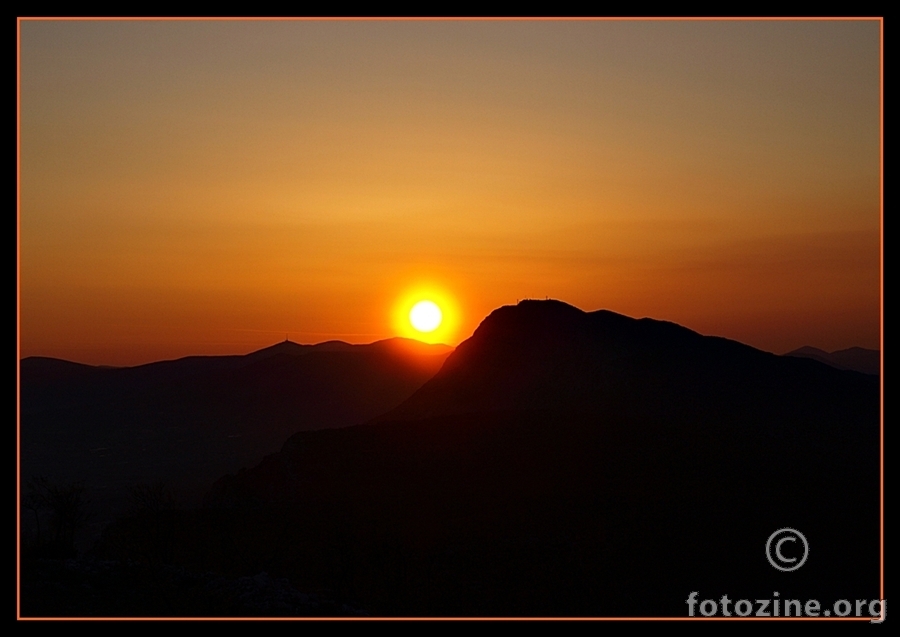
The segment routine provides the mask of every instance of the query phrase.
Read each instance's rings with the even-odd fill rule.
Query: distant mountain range
[[[880,374],[880,351],[856,347],[835,351],[830,353],[814,347],[806,346],[787,353],[784,355],[814,359],[838,369],[850,370],[875,375]]]
[[[287,437],[300,430],[342,427],[370,419],[402,402],[438,370],[452,348],[397,338],[360,346],[334,341],[310,346],[286,341],[246,355],[193,357],[123,368],[84,365],[51,358],[32,357],[21,360],[21,461],[23,478],[44,474],[56,482],[83,481],[91,492],[95,522],[106,520],[115,512],[121,512],[127,490],[139,483],[163,481],[190,504],[219,476],[259,462],[262,457],[279,449]]]
[[[686,614],[685,598],[696,589],[702,598],[771,598],[774,592],[802,599],[874,598],[878,593],[879,386],[877,377],[828,367],[804,358],[776,356],[726,339],[703,336],[675,324],[600,311],[587,313],[558,301],[526,301],[496,310],[447,359],[440,371],[400,405],[362,426],[296,434],[255,468],[219,480],[206,498],[210,520],[255,520],[254,538],[275,520],[285,535],[276,548],[250,542],[246,559],[288,576],[349,595],[375,614],[641,616]],[[801,571],[786,575],[768,564],[764,550],[767,536],[783,527],[795,527],[808,536],[813,556]],[[222,555],[221,539],[203,535],[211,553]],[[189,535],[210,528],[209,524],[180,527]]]

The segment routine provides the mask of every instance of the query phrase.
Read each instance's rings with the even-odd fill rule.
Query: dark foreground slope
[[[469,615],[684,616],[691,591],[703,598],[814,598],[829,606],[836,599],[874,598],[878,593],[878,464],[879,400],[877,378],[833,369],[808,360],[774,356],[731,341],[702,336],[671,323],[633,319],[607,312],[586,313],[558,302],[525,302],[495,311],[448,359],[439,373],[399,407],[365,426],[296,434],[257,467],[220,480],[207,496],[208,508],[171,518],[167,558],[185,567],[241,574],[260,571],[287,577],[301,590],[324,590],[373,614]],[[765,557],[766,538],[780,527],[796,527],[808,537],[812,553],[803,568],[790,574],[774,570]],[[100,553],[120,559],[157,544],[135,519],[110,528]]]
[[[54,482],[83,481],[94,507],[94,523],[101,522],[122,504],[128,489],[137,484],[164,481],[189,503],[221,475],[258,462],[263,456],[279,449],[287,437],[299,430],[347,426],[372,417],[400,403],[425,382],[442,364],[450,348],[393,339],[365,346],[334,342],[310,346],[286,342],[243,356],[193,357],[127,368],[95,367],[46,358],[29,358],[21,361],[21,396],[22,478],[38,475],[48,476]]]

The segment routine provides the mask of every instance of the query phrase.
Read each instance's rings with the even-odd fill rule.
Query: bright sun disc
[[[434,302],[425,300],[416,303],[411,310],[409,316],[410,322],[414,328],[421,332],[432,332],[441,324],[442,318],[442,313],[440,309]]]

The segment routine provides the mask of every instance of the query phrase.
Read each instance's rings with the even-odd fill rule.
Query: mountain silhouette
[[[523,409],[551,409],[605,414],[615,412],[637,417],[688,414],[695,410],[768,410],[803,400],[816,403],[822,387],[808,381],[814,377],[821,383],[838,385],[834,391],[868,382],[855,376],[836,375],[800,360],[785,359],[724,338],[706,337],[671,322],[631,318],[604,310],[587,313],[560,301],[527,301],[493,311],[468,340],[461,344],[440,371],[408,400],[376,420],[406,420],[463,413]]]
[[[347,426],[368,419],[400,403],[437,371],[452,348],[401,339],[390,339],[366,345],[355,345],[334,341],[309,346],[286,341],[243,356],[190,357],[131,367],[114,368],[84,365],[50,358],[34,357],[21,360],[21,466],[24,479],[41,474],[58,482],[83,481],[92,494],[94,521],[98,525],[123,507],[128,490],[137,484],[164,481],[187,503],[194,501],[219,476],[258,462],[264,455],[278,450],[288,436],[300,430]]]
[[[116,583],[91,580],[92,591],[89,606],[108,616],[139,607],[141,615],[166,615],[175,579],[181,612],[191,613],[191,599],[210,601],[208,592],[191,587],[199,573],[216,572],[233,582],[259,576],[288,579],[283,590],[310,591],[371,615],[556,616],[685,616],[691,591],[703,599],[817,599],[826,607],[835,600],[879,597],[880,378],[796,356],[776,356],[727,339],[704,336],[673,323],[582,310],[558,301],[527,301],[494,310],[455,351],[394,338],[362,347],[334,341],[313,346],[284,342],[246,356],[189,358],[130,368],[100,368],[50,359],[22,360],[22,471],[92,479],[93,494],[110,512],[133,483],[163,477],[196,491],[219,475],[200,508],[180,510],[145,509],[106,525],[92,553],[118,573]],[[796,572],[778,572],[765,558],[766,539],[784,527],[799,529],[809,540],[810,559]],[[58,615],[62,603],[46,590],[82,591],[81,585],[65,588],[26,564],[22,572],[35,574],[23,595],[23,608]]]
[[[835,368],[840,369],[856,371],[868,374],[877,375],[881,373],[880,351],[856,347],[835,351],[830,353],[812,346],[805,346],[784,354],[787,356],[800,357],[813,359]]]
[[[686,615],[685,599],[694,590],[703,598],[772,598],[871,599],[879,594],[879,389],[877,377],[827,367],[809,359],[777,356],[727,339],[704,336],[670,322],[631,318],[607,311],[587,312],[557,301],[525,301],[495,310],[448,358],[438,373],[401,404],[362,425],[335,430],[299,432],[254,468],[221,478],[204,498],[209,508],[178,524],[186,544],[204,546],[204,560],[226,553],[227,539],[208,530],[240,519],[246,537],[242,564],[265,564],[285,576],[350,595],[372,614],[637,616]],[[767,536],[784,526],[798,529],[808,537],[814,553],[802,570],[787,575],[769,565],[764,552]],[[276,547],[253,539],[268,536],[273,524],[281,530]],[[124,526],[110,531],[109,546],[128,529]]]

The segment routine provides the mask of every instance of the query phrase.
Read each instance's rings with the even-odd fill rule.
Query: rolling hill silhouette
[[[328,431],[299,432],[255,468],[220,479],[205,498],[209,508],[179,521],[184,543],[205,548],[184,562],[195,565],[217,559],[228,568],[262,568],[347,596],[375,614],[476,615],[685,616],[687,594],[698,590],[701,598],[781,598],[870,599],[878,596],[879,462],[879,385],[876,377],[834,369],[806,359],[776,356],[726,339],[703,336],[675,324],[600,311],[587,313],[558,301],[525,301],[496,310],[447,359],[441,370],[400,405],[363,425]],[[784,574],[769,565],[763,548],[769,535],[783,526],[801,530],[809,540],[813,557],[800,571]],[[240,566],[226,557],[226,540],[209,529],[234,528],[240,519],[245,553]]]
[[[45,475],[58,482],[84,481],[94,505],[94,523],[99,523],[121,509],[128,489],[139,483],[166,481],[187,504],[197,498],[219,476],[257,462],[266,454],[278,450],[288,436],[299,430],[347,426],[370,418],[402,402],[440,367],[451,348],[402,339],[390,339],[363,346],[334,341],[310,346],[286,341],[243,356],[191,357],[126,368],[97,367],[48,358],[32,357],[21,361],[22,476]]]
[[[876,350],[854,347],[829,353],[816,347],[805,346],[784,354],[788,356],[810,358],[839,369],[850,370],[868,374],[876,375],[880,374],[880,352]]]

